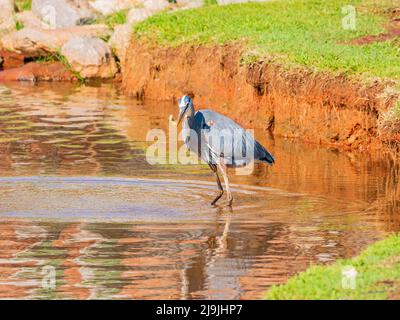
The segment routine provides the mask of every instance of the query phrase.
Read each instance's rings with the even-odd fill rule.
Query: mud
[[[123,83],[124,90],[130,95],[151,100],[175,100],[186,91],[194,91],[196,108],[211,108],[229,116],[242,125],[251,128],[264,128],[275,135],[292,138],[350,149],[381,149],[387,146],[386,141],[379,138],[378,121],[380,115],[394,105],[395,97],[384,97],[385,84],[378,82],[366,85],[341,75],[324,74],[302,69],[290,70],[284,66],[268,61],[262,61],[250,64],[241,64],[242,48],[236,45],[216,46],[198,46],[171,48],[158,48],[141,43],[134,39],[131,44],[128,52]]]

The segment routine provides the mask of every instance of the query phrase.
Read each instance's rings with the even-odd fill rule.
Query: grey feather
[[[274,157],[259,143],[254,138],[251,134],[235,122],[227,117],[211,110],[199,110],[192,116],[187,118],[184,124],[184,140],[187,147],[198,154],[206,163],[216,164],[222,156],[227,165],[233,167],[243,166],[254,160],[264,161],[270,164],[274,163]],[[188,133],[189,128],[192,130]]]

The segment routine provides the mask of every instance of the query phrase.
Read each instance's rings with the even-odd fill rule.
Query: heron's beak
[[[178,120],[177,125],[179,125],[183,118],[183,117],[187,110],[189,105],[186,105],[185,109],[181,112],[180,112],[178,116]]]

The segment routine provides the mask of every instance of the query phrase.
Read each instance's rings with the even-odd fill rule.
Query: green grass
[[[15,0],[15,4],[19,12],[23,11],[27,11],[31,10],[32,4],[32,0]]]
[[[218,4],[216,0],[204,0],[204,5],[207,6],[212,5],[216,5]]]
[[[17,31],[23,29],[24,27],[23,23],[21,21],[17,20],[15,22],[15,26]]]
[[[340,260],[329,266],[313,266],[304,272],[290,279],[286,284],[272,287],[266,294],[266,299],[377,299],[400,298],[400,234],[395,234],[370,246],[357,257],[352,259]],[[355,289],[346,289],[342,288],[342,271],[345,266],[353,266],[358,272]]]
[[[265,3],[248,3],[223,6],[211,5],[197,9],[158,14],[134,26],[134,31],[139,39],[154,41],[163,46],[175,47],[184,44],[223,44],[240,41],[247,49],[250,59],[244,56],[244,60],[252,61],[264,57],[272,58],[287,65],[301,66],[350,74],[363,75],[368,79],[373,77],[400,79],[400,45],[393,40],[368,44],[362,46],[343,44],[348,41],[361,36],[378,34],[385,31],[384,26],[387,19],[382,12],[382,8],[374,10],[362,0],[281,0]],[[342,28],[342,7],[351,4],[356,5],[357,11],[356,30],[346,30]]]
[[[126,9],[127,10],[124,9],[103,17],[99,18],[94,21],[96,23],[105,24],[111,29],[115,29],[113,28],[117,25],[125,24],[127,22],[127,18],[128,10]]]

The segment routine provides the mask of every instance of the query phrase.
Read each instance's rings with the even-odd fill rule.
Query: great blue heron
[[[196,153],[211,169],[215,173],[217,184],[219,189],[219,193],[210,205],[214,205],[222,196],[224,192],[218,173],[219,169],[223,177],[227,193],[228,206],[232,204],[233,198],[230,190],[227,172],[227,167],[243,167],[256,160],[265,162],[271,165],[275,162],[274,157],[259,143],[254,138],[251,134],[235,122],[229,118],[211,110],[200,110],[195,112],[192,98],[194,96],[190,94],[183,96],[179,101],[179,106],[178,125],[183,119],[183,141],[188,149]]]

